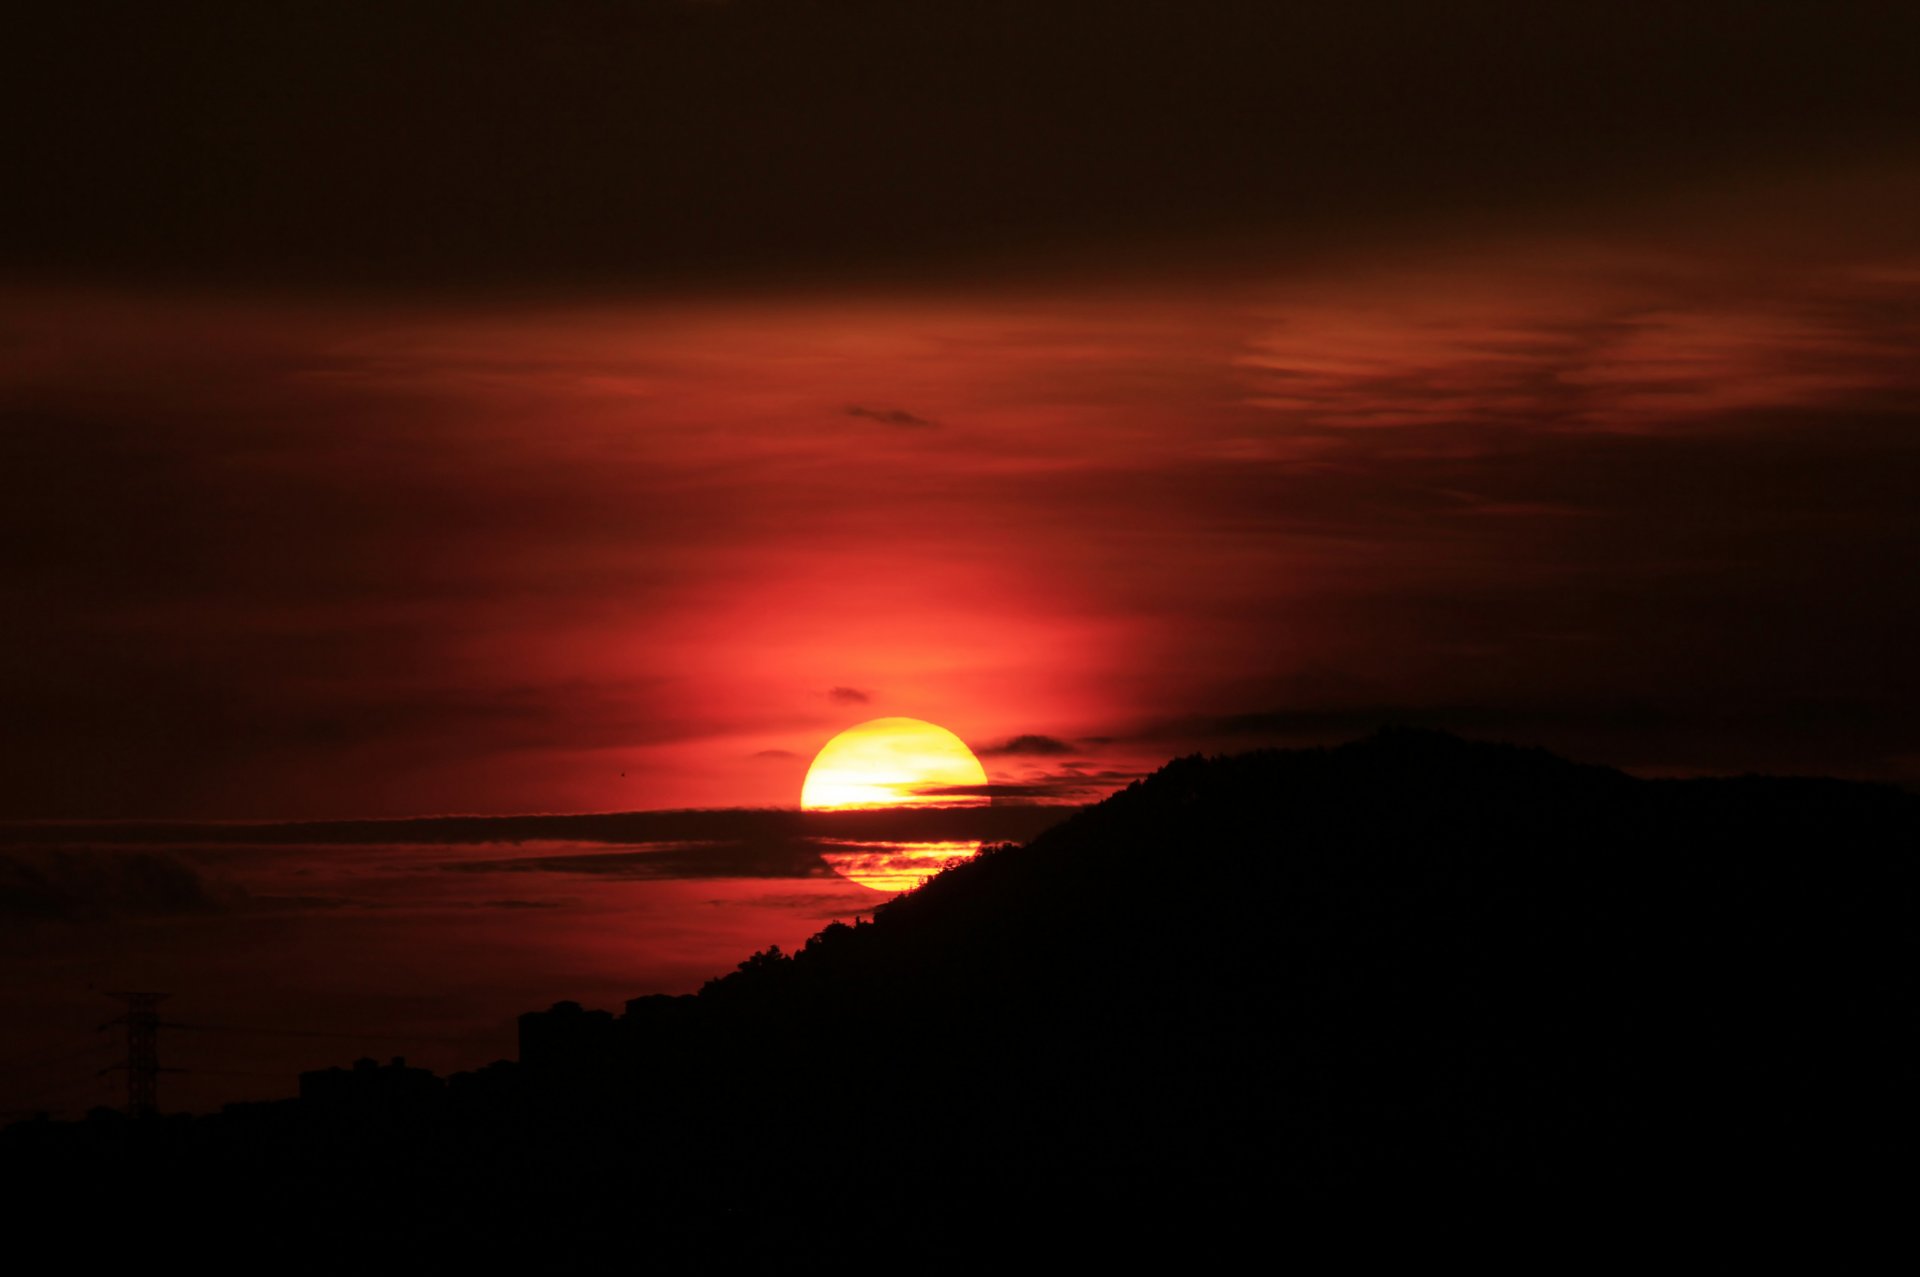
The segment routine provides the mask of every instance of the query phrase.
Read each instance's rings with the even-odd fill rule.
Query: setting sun
[[[807,773],[800,802],[804,809],[817,810],[937,804],[959,806],[985,805],[987,774],[968,746],[955,734],[931,723],[907,717],[889,717],[867,721],[839,733],[820,750]]]
[[[919,719],[888,717],[857,724],[829,740],[816,757],[803,784],[802,809],[826,810],[925,805],[976,806],[988,804],[986,772],[968,746],[955,733]],[[881,844],[845,843],[823,852],[824,859],[843,877],[877,891],[892,893],[910,888],[946,864],[978,851],[978,841],[931,843]]]

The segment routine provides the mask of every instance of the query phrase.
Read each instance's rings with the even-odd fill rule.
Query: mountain
[[[1920,826],[1920,798],[1890,787],[1801,779],[1643,780],[1526,749],[1395,730],[1338,748],[1180,759],[1022,846],[994,847],[877,910],[870,923],[829,926],[796,954],[758,953],[696,995],[635,999],[618,1018],[567,1004],[523,1017],[521,1060],[445,1081],[397,1066],[307,1075],[302,1100],[197,1119],[16,1125],[0,1142],[0,1167],[25,1192],[178,1208],[217,1200],[235,1228],[277,1236],[321,1221],[339,1243],[538,1250],[638,1244],[660,1262],[779,1261],[894,1246],[903,1262],[1040,1241],[1086,1256],[1185,1238],[1184,1247],[1303,1233],[1336,1218],[1501,1217],[1507,1226],[1575,1213],[1612,1231],[1774,1214],[1785,1220],[1893,1200],[1868,1151],[1890,1115],[1889,1071]]]

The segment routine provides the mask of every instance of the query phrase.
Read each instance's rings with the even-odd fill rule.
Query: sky
[[[1090,801],[1180,753],[1335,742],[1401,722],[1542,746],[1652,776],[1768,770],[1920,783],[1920,523],[1920,95],[1900,6],[1122,3],[493,0],[457,4],[61,7],[28,20],[0,57],[10,195],[0,208],[0,821],[0,977],[32,1019],[90,1029],[101,987],[180,987],[207,1018],[397,1034],[506,1045],[512,1012],[559,997],[676,990],[875,900],[812,860],[750,855],[757,809],[794,807],[812,753],[855,721],[904,714],[947,726],[979,752],[1001,807]],[[688,810],[739,812],[692,857],[650,825],[577,839],[517,831],[557,859],[544,869],[457,867],[529,859],[524,846],[436,827],[379,843],[323,830],[240,845],[208,823]],[[299,1054],[290,1046],[224,1092],[203,1078],[195,1103],[273,1090]],[[171,841],[99,825],[80,838],[31,822],[196,821]]]

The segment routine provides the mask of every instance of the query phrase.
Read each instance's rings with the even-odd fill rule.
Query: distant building
[[[298,1091],[303,1102],[324,1107],[391,1110],[414,1107],[433,1101],[442,1092],[443,1082],[429,1070],[407,1066],[404,1057],[395,1057],[384,1066],[369,1058],[360,1059],[350,1068],[335,1067],[301,1073]]]
[[[587,1011],[577,1002],[563,1001],[544,1012],[524,1012],[518,1019],[519,1061],[534,1071],[568,1071],[611,1065],[617,1049],[616,1022],[608,1011]]]

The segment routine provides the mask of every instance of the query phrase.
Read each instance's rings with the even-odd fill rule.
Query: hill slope
[[[835,924],[793,956],[765,953],[691,997],[637,999],[617,1022],[566,1009],[529,1016],[526,1058],[399,1101],[354,1092],[193,1123],[94,1123],[91,1134],[15,1128],[0,1160],[46,1187],[103,1194],[163,1167],[204,1194],[210,1181],[274,1228],[317,1213],[365,1237],[505,1244],[644,1234],[657,1254],[793,1253],[806,1237],[920,1231],[930,1212],[975,1241],[1029,1228],[1122,1244],[1141,1227],[1261,1230],[1325,1210],[1637,1203],[1687,1199],[1689,1210],[1879,1191],[1849,1167],[1861,1133],[1882,1120],[1876,1036],[1897,983],[1893,949],[1911,917],[1911,856],[1920,843],[1920,798],[1882,787],[1802,780],[1644,781],[1529,750],[1392,731],[1339,749],[1181,759],[1022,847],[998,848],[951,869],[854,928]]]

